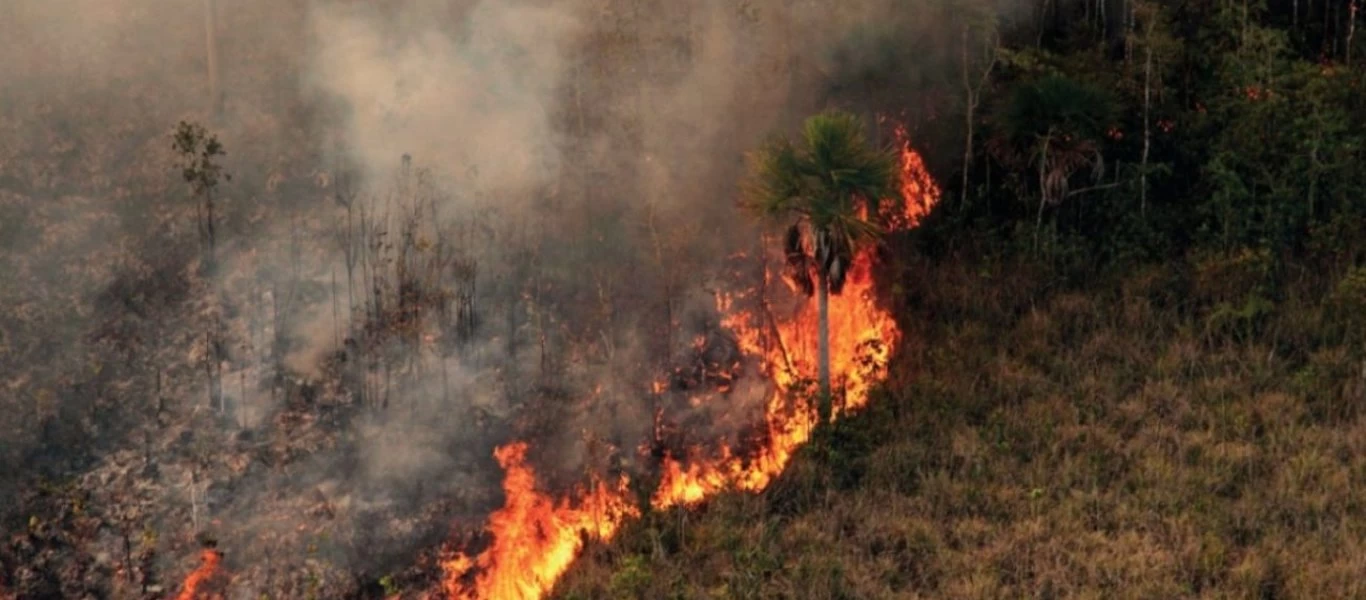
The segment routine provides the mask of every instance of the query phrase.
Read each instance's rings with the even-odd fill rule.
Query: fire
[[[924,217],[940,199],[941,191],[926,168],[922,156],[911,147],[909,135],[904,125],[899,124],[894,127],[893,134],[896,140],[900,161],[900,189],[905,208],[901,219],[890,219],[893,227],[897,229],[908,229],[916,227]]]
[[[206,548],[201,551],[200,558],[200,566],[189,574],[184,581],[180,593],[176,600],[199,600],[209,598],[218,598],[222,596],[215,594],[211,595],[200,591],[200,587],[216,574],[222,555],[213,548]]]
[[[734,303],[730,297],[718,297],[718,309],[730,313],[722,323],[734,332],[744,352],[762,357],[775,386],[767,401],[766,422],[769,443],[751,457],[735,456],[729,448],[722,447],[719,460],[707,461],[691,460],[687,467],[673,457],[665,462],[662,482],[651,502],[656,508],[692,504],[731,486],[748,491],[761,491],[782,472],[798,448],[808,440],[816,424],[811,400],[815,397],[810,385],[817,371],[818,316],[815,304],[808,301],[793,319],[775,324],[780,343],[763,345],[762,321],[749,313],[728,311]],[[892,316],[876,303],[872,273],[873,249],[865,247],[856,255],[843,294],[829,297],[829,330],[832,383],[839,388],[835,415],[865,406],[871,387],[884,377],[892,349],[900,342],[900,332]],[[901,165],[900,189],[903,202],[886,204],[904,209],[898,214],[883,214],[893,229],[914,228],[940,198],[940,191],[927,171],[920,155],[911,147],[904,126],[894,128]]]
[[[442,596],[449,598],[535,599],[544,596],[570,565],[588,537],[609,540],[625,519],[639,514],[629,499],[625,477],[612,487],[601,482],[576,494],[577,500],[555,500],[537,488],[535,472],[525,461],[527,444],[518,442],[499,448],[494,454],[505,471],[506,505],[492,515],[486,529],[493,539],[490,546],[475,557],[457,551],[443,562]],[[817,371],[818,317],[815,302],[805,302],[792,318],[769,324],[758,315],[737,308],[734,296],[717,294],[717,309],[725,316],[721,324],[733,332],[743,353],[761,358],[764,372],[774,384],[766,402],[766,442],[758,449],[741,455],[723,444],[712,454],[665,458],[660,485],[650,503],[657,508],[694,504],[726,489],[762,491],[784,470],[798,448],[809,439],[816,424],[812,381]],[[872,271],[874,250],[864,247],[855,257],[842,294],[829,297],[830,366],[836,391],[835,418],[866,405],[871,388],[885,376],[892,349],[899,343],[901,334],[892,316],[876,303]],[[941,192],[929,174],[920,155],[910,146],[904,126],[895,128],[900,160],[902,203],[887,203],[903,210],[882,215],[892,229],[915,228],[939,199]],[[649,387],[658,394],[667,386],[655,381]]]
[[[536,488],[535,470],[524,462],[528,444],[518,442],[498,448],[494,455],[506,472],[503,486],[506,494],[506,505],[491,516],[486,530],[493,535],[492,545],[475,559],[459,551],[443,562],[443,591],[446,598],[495,598],[501,600],[537,599],[543,596],[577,556],[586,536],[608,540],[626,517],[638,515],[638,511],[627,499],[627,480],[623,477],[614,487],[599,483],[584,492],[574,506],[564,499],[558,503]],[[476,568],[478,572],[471,587],[467,582],[467,575]]]
[[[764,357],[765,367],[775,385],[767,401],[766,420],[768,443],[752,456],[739,456],[722,446],[718,461],[691,460],[687,468],[677,459],[666,460],[662,482],[651,503],[657,508],[695,503],[730,486],[755,492],[763,490],[785,468],[798,447],[808,441],[815,426],[812,381],[817,370],[818,316],[814,303],[806,303],[793,320],[776,324],[781,343],[763,347],[760,321],[752,314],[741,312],[728,316],[722,323],[736,333],[743,351]],[[871,387],[884,376],[891,350],[899,342],[900,333],[892,316],[876,305],[873,292],[872,252],[866,249],[857,255],[842,294],[830,297],[829,316],[831,371],[838,398],[836,415],[865,406]]]

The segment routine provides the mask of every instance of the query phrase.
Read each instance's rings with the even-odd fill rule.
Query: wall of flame
[[[515,442],[497,450],[496,457],[505,472],[506,505],[491,515],[486,529],[493,543],[473,558],[462,549],[452,550],[442,564],[442,585],[432,596],[456,599],[532,600],[545,596],[577,556],[586,539],[609,540],[625,519],[639,515],[629,500],[626,479],[595,483],[557,501],[536,487],[535,470],[525,462],[527,443]],[[816,421],[806,393],[791,393],[807,385],[816,372],[817,316],[813,303],[806,303],[793,318],[775,324],[781,344],[763,344],[761,321],[752,313],[735,309],[734,297],[717,296],[725,327],[734,333],[744,353],[762,357],[766,374],[774,384],[767,400],[765,445],[744,456],[724,446],[711,453],[665,459],[660,485],[651,502],[657,508],[694,504],[727,489],[762,491],[783,471],[797,449],[809,439]],[[857,255],[843,294],[830,298],[831,367],[840,391],[836,416],[866,405],[870,389],[885,377],[888,362],[902,335],[891,315],[877,304],[874,292],[872,249],[865,249]],[[898,125],[894,132],[900,154],[903,212],[884,216],[894,230],[915,227],[940,198],[940,191],[909,142],[906,130]]]

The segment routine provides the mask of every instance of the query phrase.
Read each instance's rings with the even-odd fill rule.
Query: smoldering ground
[[[764,388],[748,379],[719,401],[693,405],[654,394],[654,384],[705,354],[727,356],[718,330],[713,292],[755,280],[753,268],[738,278],[728,256],[756,256],[759,230],[734,207],[744,151],[828,102],[857,100],[848,81],[933,81],[946,65],[910,61],[904,48],[861,46],[856,32],[871,22],[930,32],[937,17],[888,0],[842,3],[839,11],[775,1],[674,3],[414,0],[382,6],[343,1],[219,3],[219,53],[225,111],[215,119],[206,115],[201,6],[175,2],[23,1],[5,7],[5,136],[1,181],[36,203],[60,188],[109,201],[124,242],[111,254],[127,261],[87,280],[81,302],[99,307],[54,344],[107,361],[115,339],[134,360],[105,372],[117,411],[119,428],[100,430],[133,453],[89,456],[88,471],[139,461],[160,464],[144,519],[168,545],[204,528],[219,538],[244,590],[281,587],[290,568],[321,557],[341,571],[381,574],[411,563],[413,552],[443,540],[452,522],[472,526],[501,500],[492,448],[513,439],[531,439],[534,460],[551,488],[573,484],[587,468],[626,468],[654,433],[656,411],[669,405],[692,439],[738,439],[762,408]],[[236,176],[218,191],[222,223],[217,276],[198,282],[193,271],[194,202],[178,179],[166,134],[181,118],[205,122],[226,144],[225,167]],[[209,306],[223,317],[225,414],[207,405],[197,312]],[[67,384],[60,373],[17,386],[15,398],[37,405],[40,389]],[[618,465],[591,465],[589,447],[600,442],[617,449]],[[35,264],[45,273],[81,254],[58,249]],[[23,442],[27,448],[69,443],[75,433]],[[185,557],[170,552],[161,558],[166,572],[183,570]],[[19,428],[68,411],[24,413]],[[113,333],[92,344],[87,334],[114,323]],[[67,220],[24,211],[25,219]],[[74,148],[53,153],[53,140]]]

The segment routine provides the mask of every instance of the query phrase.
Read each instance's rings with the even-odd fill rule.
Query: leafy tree
[[[1155,89],[1160,96],[1164,77],[1159,64],[1176,51],[1175,44],[1170,35],[1170,27],[1161,6],[1151,2],[1136,2],[1133,9],[1134,20],[1143,22],[1141,34],[1133,33],[1128,35],[1127,47],[1131,49],[1135,46],[1141,47],[1143,59],[1142,78],[1142,147],[1139,170],[1139,195],[1140,215],[1146,219],[1148,208],[1149,176],[1155,170],[1150,163],[1153,133],[1153,99]]]
[[[1349,70],[1297,60],[1287,34],[1271,27],[1246,26],[1239,47],[1224,54],[1215,75],[1221,93],[1210,97],[1209,149],[1201,175],[1204,200],[1197,205],[1202,225],[1203,241],[1229,250],[1249,246],[1295,251],[1303,246],[1311,228],[1338,218],[1360,218],[1356,200],[1362,192],[1359,168],[1363,140],[1351,110],[1355,103],[1355,78]]]
[[[216,274],[215,193],[220,180],[231,180],[231,175],[225,172],[218,161],[225,153],[222,144],[201,125],[181,121],[173,135],[173,148],[178,154],[181,176],[189,185],[196,200],[198,230],[201,244],[202,260],[200,266],[202,274],[209,278]],[[218,312],[214,311],[206,338],[208,349],[204,362],[209,382],[210,405],[217,404],[219,412],[226,410],[222,391],[222,363],[226,355],[224,325]]]
[[[190,185],[191,191],[197,201],[198,226],[204,259],[203,267],[206,274],[212,274],[214,268],[216,239],[215,226],[215,195],[220,179],[230,181],[232,176],[225,172],[218,160],[226,154],[220,141],[200,124],[181,121],[173,135],[173,149],[177,152],[182,179]]]
[[[974,154],[975,130],[977,111],[981,104],[983,90],[990,82],[1000,58],[1001,44],[1001,34],[995,13],[984,4],[965,3],[963,11],[966,17],[961,27],[960,58],[964,116],[964,152],[961,173],[960,205],[967,204]]]
[[[819,305],[819,419],[828,423],[831,413],[828,314],[828,294],[840,294],[857,247],[876,238],[882,230],[875,221],[886,201],[903,201],[895,192],[898,174],[896,155],[892,149],[872,147],[866,137],[864,127],[858,116],[843,112],[830,111],[807,118],[800,140],[776,139],[751,157],[749,184],[745,192],[748,206],[767,218],[794,220],[786,231],[784,243],[789,272],[808,295],[816,294]]]

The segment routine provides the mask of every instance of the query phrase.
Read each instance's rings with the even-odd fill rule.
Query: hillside
[[[807,449],[765,494],[724,494],[694,509],[650,513],[606,547],[591,548],[562,581],[554,598],[1355,598],[1364,594],[1359,530],[1363,510],[1353,483],[1361,476],[1363,375],[1352,344],[1317,341],[1337,337],[1331,305],[1323,299],[1321,282],[1299,282],[1258,334],[1245,337],[1217,328],[1216,297],[1242,293],[1221,277],[1209,281],[1178,265],[1159,266],[1065,290],[1050,289],[1028,266],[962,257],[948,265],[914,261],[899,276],[907,292],[899,314],[914,341],[893,365],[894,378],[865,411]]]
[[[1358,3],[1188,0],[694,1],[648,5],[622,0],[241,0],[12,0],[0,13],[0,248],[0,599],[380,598],[1344,598],[1365,596],[1355,493],[1366,377],[1366,111]]]

